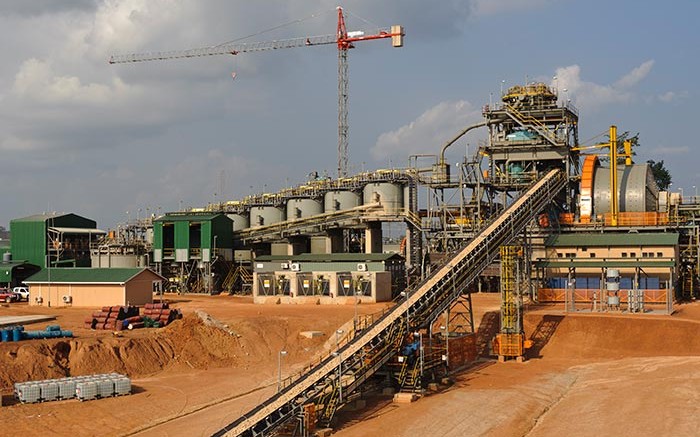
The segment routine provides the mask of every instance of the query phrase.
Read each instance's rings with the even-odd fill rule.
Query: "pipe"
[[[489,125],[494,122],[490,121],[484,121],[479,123],[472,125],[468,127],[462,131],[444,145],[441,150],[439,163],[444,164],[445,162],[444,157],[446,149],[453,144],[463,136],[470,131],[477,128]]]

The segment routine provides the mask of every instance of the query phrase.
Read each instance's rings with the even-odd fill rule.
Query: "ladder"
[[[512,106],[504,103],[504,108],[506,109],[506,113],[515,121],[523,127],[531,128],[534,130],[554,146],[558,146],[560,145],[557,141],[556,135],[543,123],[534,117],[522,113]]]
[[[526,226],[567,184],[567,175],[559,169],[553,169],[527,189],[525,193],[488,224],[475,238],[453,253],[428,277],[407,290],[406,296],[386,313],[364,329],[352,332],[353,337],[333,355],[326,358],[262,403],[217,432],[213,436],[268,436],[281,426],[302,414],[304,406],[312,403],[319,405],[322,397],[339,386],[345,399],[379,370],[398,352],[407,331],[426,327],[461,296],[463,288],[473,281],[498,256],[500,247],[513,241]],[[343,406],[339,403],[330,403],[333,412]],[[326,418],[333,416],[324,410],[320,416]],[[338,377],[339,360],[343,375]]]

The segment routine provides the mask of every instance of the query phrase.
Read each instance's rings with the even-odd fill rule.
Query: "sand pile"
[[[85,338],[25,341],[18,343],[2,343],[0,350],[0,386],[7,390],[13,382],[97,373],[119,372],[135,378],[155,373],[167,367],[180,365],[198,369],[235,365],[240,349],[236,336],[215,327],[205,325],[197,316],[191,314],[165,328],[149,330],[131,338],[128,333],[122,337],[106,336],[95,338]]]

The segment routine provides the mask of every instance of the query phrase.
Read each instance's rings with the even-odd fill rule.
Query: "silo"
[[[363,202],[365,205],[380,202],[385,212],[394,214],[401,212],[403,205],[403,189],[401,185],[387,182],[374,182],[366,185],[363,190]]]
[[[324,194],[324,213],[331,213],[351,209],[361,205],[362,204],[362,200],[359,194],[353,191],[333,190]]]
[[[618,178],[619,212],[642,212],[655,211],[658,197],[658,190],[650,166],[646,163],[619,167]],[[595,173],[593,185],[594,214],[604,214],[610,212],[610,168],[598,167]]]
[[[269,205],[265,206],[255,206],[250,209],[250,220],[251,228],[265,226],[285,221],[286,217],[285,210],[279,207]]]
[[[323,213],[323,206],[320,200],[318,200],[311,198],[292,198],[287,201],[286,216],[288,220],[294,220],[308,217],[321,214]]]
[[[250,227],[250,218],[249,214],[245,212],[239,213],[230,213],[226,216],[232,220],[233,230],[234,232],[242,230]]]

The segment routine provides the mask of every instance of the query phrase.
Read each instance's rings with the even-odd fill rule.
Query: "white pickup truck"
[[[28,301],[29,299],[29,292],[28,287],[24,286],[13,287],[12,291],[16,296],[17,294],[17,299],[18,301],[23,300]]]

